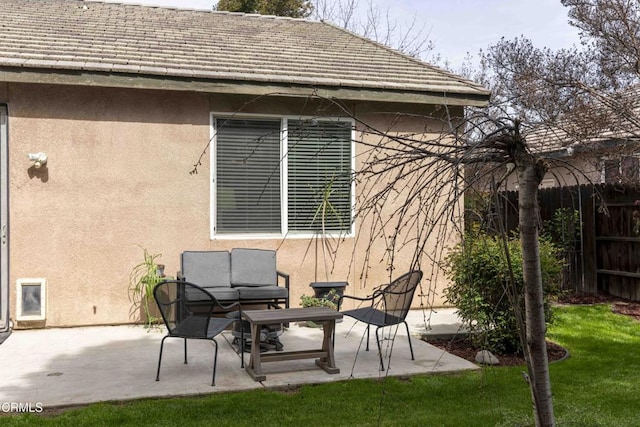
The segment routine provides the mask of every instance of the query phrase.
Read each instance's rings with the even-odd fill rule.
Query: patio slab
[[[366,338],[364,325],[347,318],[336,325],[335,358],[341,373],[330,375],[316,366],[313,359],[267,363],[262,366],[267,380],[256,383],[240,366],[240,358],[230,343],[233,338],[229,332],[218,338],[219,348],[216,387],[210,385],[214,346],[209,341],[189,340],[189,364],[183,364],[183,341],[169,338],[165,343],[160,381],[156,383],[155,378],[160,341],[164,335],[164,329],[149,331],[138,325],[91,327],[15,331],[0,347],[0,365],[3,371],[0,386],[0,402],[14,402],[34,405],[38,403],[46,408],[106,401],[116,401],[150,397],[183,396],[276,387],[293,387],[304,384],[319,383],[357,378],[381,378],[385,376],[404,376],[478,369],[476,365],[439,349],[419,339],[428,330],[437,331],[440,324],[450,328],[457,318],[450,308],[432,312],[412,311],[407,319],[410,326],[416,361],[411,361],[405,328],[386,328],[385,337],[398,333],[392,347],[390,338],[383,341],[386,371],[380,371],[374,333],[370,352],[365,351]],[[319,348],[322,338],[322,330],[293,325],[280,337],[286,351]],[[392,349],[393,357],[388,360]],[[250,358],[245,354],[245,362]],[[427,321],[431,328],[425,327]]]

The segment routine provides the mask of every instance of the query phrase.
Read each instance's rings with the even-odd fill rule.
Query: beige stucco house
[[[77,0],[0,0],[0,98],[2,247],[1,279],[2,326],[11,318],[15,327],[50,327],[137,322],[128,294],[130,270],[142,260],[142,247],[159,254],[169,276],[179,271],[181,251],[229,249],[237,247],[278,249],[278,268],[291,274],[291,303],[295,306],[314,278],[314,255],[307,253],[313,233],[309,218],[296,212],[310,209],[295,190],[311,186],[297,171],[358,170],[361,141],[377,141],[364,128],[369,125],[395,133],[427,134],[438,129],[431,117],[441,113],[443,104],[458,117],[465,106],[486,104],[490,93],[478,85],[326,23],[275,17],[161,8]],[[334,225],[342,237],[343,253],[327,276],[332,280],[349,281],[349,294],[369,295],[372,284],[388,281],[388,264],[375,262],[368,268],[366,284],[361,271],[366,238],[353,215],[361,188],[349,179],[337,203],[348,220]],[[338,151],[318,154],[315,166],[287,155],[294,141],[321,148],[330,141]],[[19,312],[34,297],[35,306],[44,310],[32,317]],[[309,136],[308,125],[324,130],[321,136]],[[397,259],[398,270],[410,262]],[[429,283],[435,290],[445,283]],[[434,268],[426,261],[421,269]]]

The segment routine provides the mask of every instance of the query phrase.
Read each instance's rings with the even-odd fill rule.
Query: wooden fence
[[[567,218],[557,214],[560,210],[575,211],[582,226],[576,228],[574,234],[569,220],[565,230],[570,239],[566,255],[568,264],[565,270],[564,287],[578,292],[591,293],[601,292],[635,301],[640,301],[640,205],[636,205],[636,201],[640,201],[640,189],[616,185],[597,185],[542,189],[539,195],[541,219],[548,229],[555,214],[556,221]],[[508,231],[517,228],[518,217],[517,208],[518,192],[502,192],[498,209],[505,221]]]

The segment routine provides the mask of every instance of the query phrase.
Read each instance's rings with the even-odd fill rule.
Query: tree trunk
[[[544,298],[539,250],[538,229],[538,187],[546,169],[543,162],[523,151],[517,160],[517,167],[519,183],[519,222],[523,264],[523,271],[525,307],[526,343],[523,343],[529,374],[528,380],[533,400],[536,426],[541,427],[555,426],[546,343],[546,327],[544,307]]]

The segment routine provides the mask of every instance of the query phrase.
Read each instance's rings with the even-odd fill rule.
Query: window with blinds
[[[326,232],[337,233],[349,231],[351,224],[351,123],[342,121],[296,120],[288,120],[288,232]]]
[[[219,234],[256,233],[281,233],[280,160],[281,120],[255,120],[217,119],[216,124],[216,221],[215,232]]]
[[[215,214],[214,235],[256,234],[281,234],[342,233],[351,231],[352,199],[352,122],[333,120],[229,119],[219,118],[214,121],[215,178]]]

